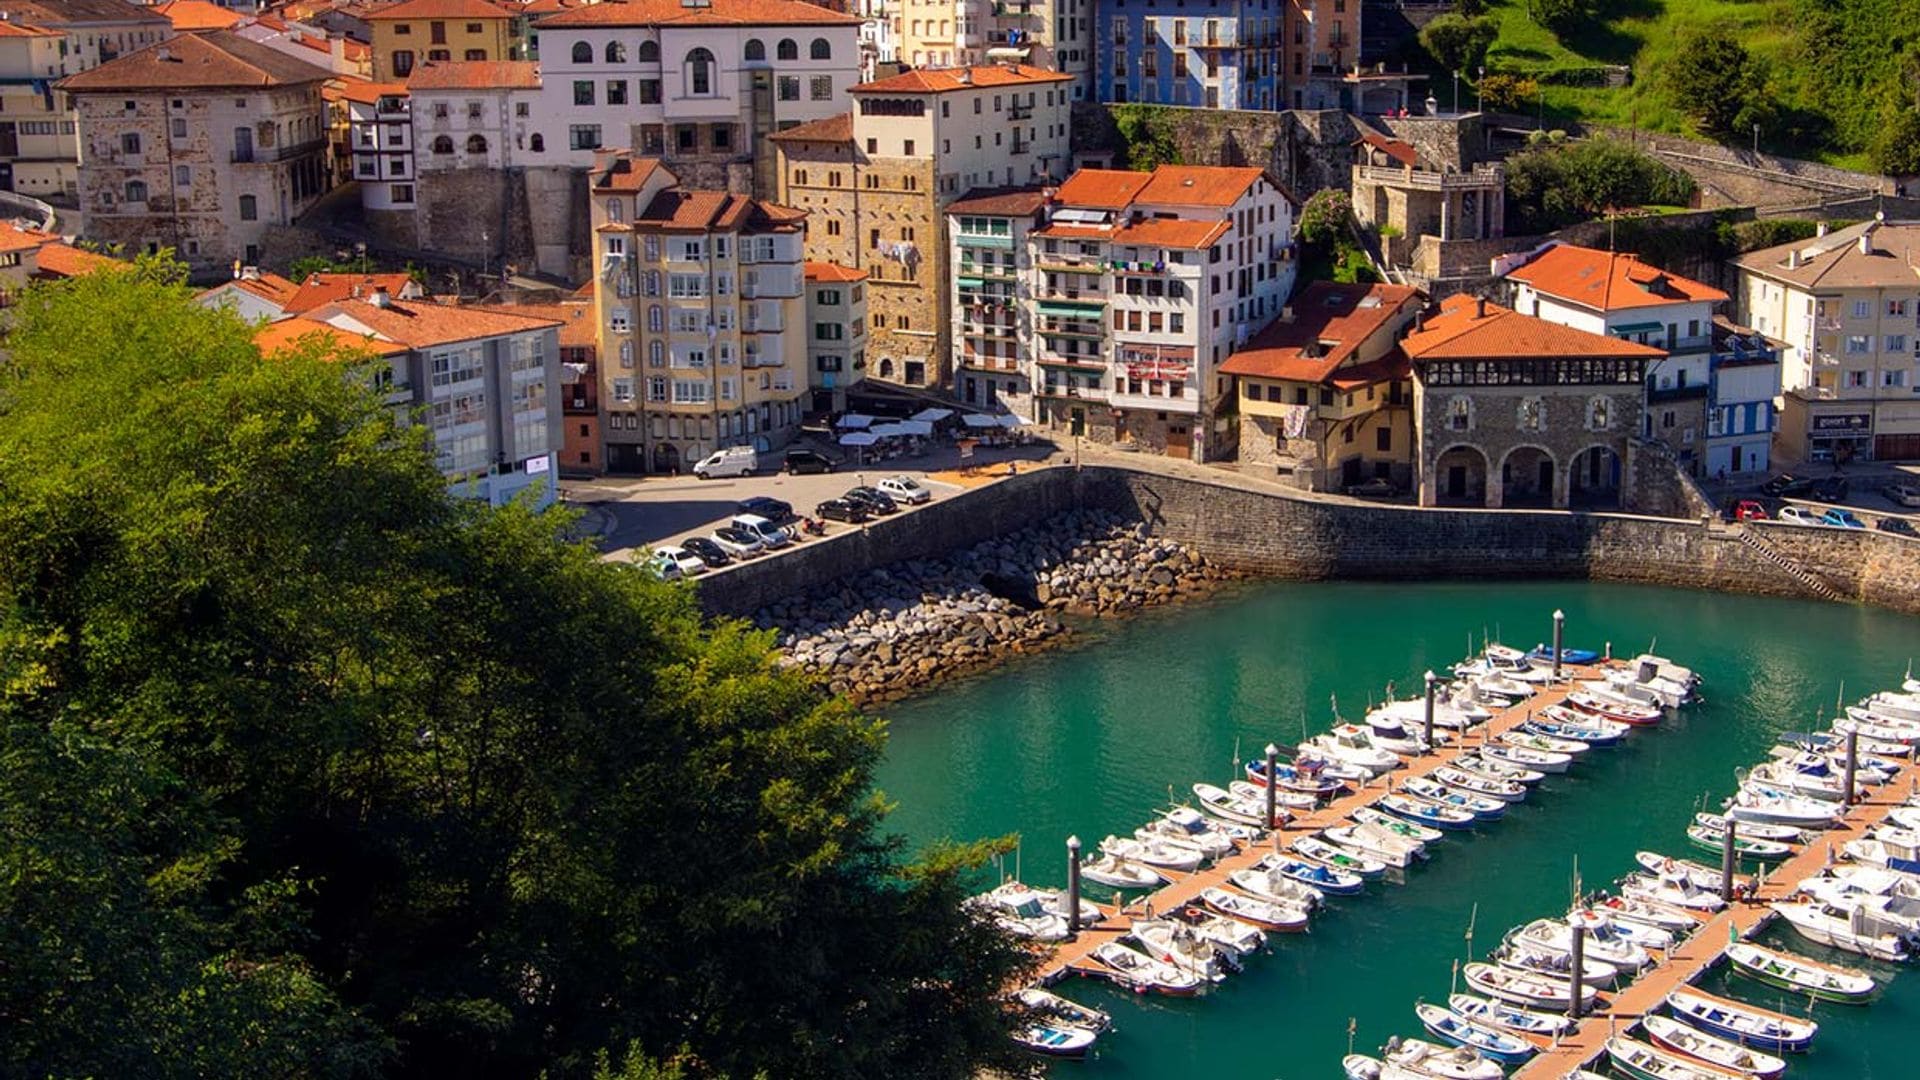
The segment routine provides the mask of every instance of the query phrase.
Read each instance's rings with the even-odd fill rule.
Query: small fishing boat
[[[1131,838],[1123,839],[1109,834],[1100,842],[1099,849],[1102,853],[1126,862],[1142,863],[1158,870],[1189,872],[1198,868],[1204,860],[1204,855],[1197,847],[1160,838],[1145,840]]]
[[[1387,867],[1386,863],[1376,858],[1344,850],[1324,838],[1316,836],[1306,836],[1293,841],[1290,847],[1292,851],[1306,859],[1371,880],[1384,877]]]
[[[1514,765],[1502,760],[1487,758],[1482,749],[1462,754],[1451,763],[1453,767],[1475,775],[1495,780],[1518,783],[1530,787],[1544,781],[1546,774],[1539,770]]]
[[[1920,881],[1915,876],[1878,866],[1862,865],[1837,865],[1822,871],[1823,875],[1831,876],[1844,884],[1849,891],[1868,894],[1914,900],[1920,900]]]
[[[1871,831],[1868,836],[1847,841],[1842,848],[1844,854],[1852,860],[1908,875],[1920,875],[1920,834],[1904,829],[1879,827]]]
[[[1292,763],[1276,762],[1274,771],[1279,787],[1283,790],[1307,795],[1316,799],[1332,798],[1346,789],[1344,782],[1328,777],[1318,766],[1310,769]],[[1248,781],[1258,786],[1266,785],[1266,762],[1262,759],[1249,759],[1244,767]]]
[[[1851,733],[1880,742],[1909,746],[1920,744],[1920,727],[1875,714],[1856,706],[1850,706],[1845,709],[1845,717],[1833,721],[1831,730],[1842,736]]]
[[[1676,708],[1692,700],[1695,695],[1695,686],[1660,675],[1656,669],[1646,665],[1637,665],[1632,667],[1606,671],[1603,678],[1610,688],[1630,696],[1645,694],[1652,696],[1668,707]]]
[[[1432,743],[1426,739],[1423,725],[1409,725],[1394,717],[1372,713],[1367,719],[1364,729],[1373,745],[1407,758],[1418,757],[1450,741],[1452,737],[1447,732],[1436,727]]]
[[[1641,1026],[1653,1044],[1668,1051],[1739,1075],[1756,1077],[1760,1080],[1775,1080],[1785,1071],[1786,1063],[1782,1058],[1707,1034],[1667,1016],[1650,1014],[1642,1018]]]
[[[1784,859],[1792,854],[1792,849],[1788,844],[1777,841],[1749,838],[1736,828],[1734,843],[1736,855],[1743,858],[1765,861],[1776,861]],[[1695,846],[1710,851],[1721,852],[1725,843],[1725,831],[1696,824],[1688,827],[1686,833],[1689,839]]]
[[[1678,859],[1655,852],[1642,850],[1635,854],[1636,862],[1649,873],[1664,878],[1682,876],[1695,887],[1703,891],[1718,892],[1722,891],[1722,876],[1718,867],[1711,867],[1693,860]],[[1736,874],[1734,884],[1738,885],[1750,883],[1750,878]]]
[[[1533,696],[1540,689],[1537,685],[1513,678],[1501,673],[1488,672],[1475,675],[1466,680],[1475,693],[1496,696],[1517,701]]]
[[[1284,856],[1269,855],[1255,866],[1328,895],[1356,896],[1364,891],[1365,879],[1359,874],[1304,859]],[[1237,872],[1228,879],[1236,885],[1240,885]]]
[[[1717,912],[1725,906],[1724,900],[1716,893],[1701,889],[1685,876],[1663,877],[1645,873],[1635,873],[1623,878],[1620,883],[1621,894],[1629,898],[1665,904],[1690,910]]]
[[[1040,895],[1026,885],[1016,881],[1009,881],[968,902],[991,915],[997,926],[1018,937],[1045,942],[1064,941],[1070,933],[1067,919],[1048,910]]]
[[[1268,864],[1268,860],[1278,860],[1271,856],[1252,867],[1230,873],[1227,880],[1230,885],[1258,899],[1312,910],[1324,905],[1327,892],[1318,887],[1275,872]]]
[[[1819,732],[1782,732],[1778,738],[1781,744],[1834,756],[1844,756],[1847,741],[1844,733],[1833,731]],[[1878,740],[1860,735],[1856,740],[1856,753],[1883,759],[1904,760],[1911,749],[1905,744]]]
[[[1089,1031],[1102,1032],[1111,1028],[1112,1018],[1105,1011],[1081,1004],[1038,987],[1028,987],[1018,992],[1017,1000],[1027,1008],[1039,1014]]]
[[[1228,793],[1245,804],[1253,804],[1261,808],[1259,813],[1263,814],[1268,792],[1268,788],[1245,780],[1234,780],[1228,784]],[[1316,796],[1283,788],[1272,791],[1275,807],[1291,810],[1309,810],[1319,806],[1319,800]]]
[[[1485,760],[1518,768],[1527,769],[1549,774],[1564,774],[1570,769],[1573,759],[1570,754],[1532,749],[1523,746],[1502,744],[1491,744],[1480,747],[1478,753]]]
[[[1858,971],[1814,962],[1783,952],[1741,941],[1729,944],[1725,954],[1735,971],[1771,985],[1831,1002],[1863,1005],[1873,994],[1878,986],[1871,977]]]
[[[1525,724],[1518,728],[1513,728],[1499,734],[1496,739],[1501,743],[1519,748],[1564,755],[1576,759],[1592,750],[1592,744],[1582,741],[1543,734],[1525,729]]]
[[[1590,940],[1634,945],[1643,950],[1670,950],[1679,936],[1678,931],[1650,922],[1641,922],[1625,917],[1618,917],[1609,910],[1599,907],[1573,907],[1568,913],[1569,921],[1578,921],[1585,927]],[[1684,927],[1697,925],[1690,916],[1682,916]]]
[[[1217,982],[1224,980],[1230,963],[1238,969],[1238,953],[1226,959],[1213,943],[1202,938],[1189,926],[1166,919],[1140,919],[1131,924],[1124,938],[1152,957],[1208,981]]]
[[[1448,1003],[1452,1011],[1482,1026],[1520,1034],[1550,1038],[1573,1028],[1573,1021],[1565,1016],[1533,1011],[1504,1001],[1463,993],[1449,995]]]
[[[1578,665],[1589,665],[1601,660],[1601,653],[1588,649],[1562,647],[1559,651],[1559,658],[1563,664]],[[1538,664],[1544,664],[1550,667],[1555,657],[1555,650],[1549,645],[1541,643],[1527,653],[1528,658]]]
[[[1605,1043],[1608,1058],[1615,1068],[1637,1080],[1734,1080],[1739,1074],[1729,1073],[1624,1036],[1612,1036]]]
[[[1265,822],[1265,801],[1251,802],[1235,797],[1227,791],[1211,784],[1194,783],[1192,789],[1202,811],[1208,815],[1227,822],[1264,828],[1273,823]],[[1285,812],[1276,805],[1276,818],[1286,820]]]
[[[1118,889],[1149,888],[1166,884],[1170,879],[1155,868],[1109,854],[1104,854],[1097,858],[1083,862],[1080,872],[1083,878]]]
[[[1844,751],[1814,750],[1788,745],[1776,745],[1768,751],[1774,764],[1782,765],[1816,778],[1831,778],[1838,786],[1844,781],[1846,766]],[[1856,787],[1884,784],[1897,776],[1905,761],[1905,754],[1894,760],[1858,752],[1855,759]]]
[[[1920,806],[1906,805],[1892,808],[1888,812],[1885,819],[1886,824],[1908,831],[1920,831]]]
[[[1858,906],[1844,906],[1818,899],[1810,899],[1801,903],[1773,903],[1772,909],[1783,918],[1796,933],[1816,943],[1889,962],[1903,962],[1909,958],[1910,952],[1903,932],[1884,926],[1876,926],[1865,909]]]
[[[1521,971],[1482,962],[1465,964],[1462,973],[1469,986],[1483,995],[1529,1008],[1565,1011],[1571,1002],[1572,988],[1569,980],[1535,972]],[[1582,999],[1583,1007],[1591,1006],[1598,994],[1598,989],[1590,984],[1583,987]]]
[[[1493,951],[1489,958],[1503,968],[1571,980],[1573,968],[1570,954],[1552,954],[1513,944],[1509,944]],[[1581,968],[1583,983],[1590,986],[1611,987],[1619,977],[1620,969],[1612,964],[1590,957],[1584,957]]]
[[[1862,706],[1874,712],[1915,723],[1920,725],[1920,693],[1909,693],[1889,691],[1882,691],[1871,695],[1862,701]]]
[[[1435,728],[1450,732],[1460,732],[1484,722],[1492,716],[1488,710],[1476,702],[1464,696],[1436,692],[1433,720]],[[1408,730],[1424,732],[1426,715],[1424,697],[1389,702],[1370,711],[1366,719],[1370,727],[1378,720],[1396,723]]]
[[[1513,780],[1502,780],[1469,772],[1453,764],[1438,766],[1428,775],[1440,783],[1468,794],[1508,803],[1525,800],[1528,790],[1525,785]]]
[[[1368,805],[1354,810],[1350,817],[1357,823],[1378,828],[1399,836],[1425,844],[1430,844],[1444,839],[1444,833],[1440,830],[1415,823]]]
[[[1488,643],[1479,658],[1455,667],[1456,674],[1466,677],[1482,673],[1495,674],[1533,685],[1544,684],[1552,679],[1551,662],[1544,666],[1536,664],[1520,650],[1494,643]]]
[[[1244,921],[1216,913],[1195,905],[1186,905],[1174,910],[1168,917],[1188,926],[1203,939],[1239,957],[1244,957],[1266,947],[1266,932],[1261,928]]]
[[[1462,831],[1472,829],[1477,819],[1471,811],[1442,806],[1404,794],[1395,793],[1384,796],[1373,805],[1382,810],[1418,824],[1445,831]]]
[[[1194,996],[1201,992],[1205,983],[1200,976],[1144,954],[1117,941],[1109,941],[1096,947],[1090,956],[1102,965],[1105,977],[1138,993],[1150,992],[1171,996]]]
[[[1810,900],[1826,905],[1836,917],[1845,918],[1848,933],[1869,940],[1891,937],[1905,943],[1910,953],[1914,944],[1920,941],[1920,901],[1908,896],[1872,892],[1858,886],[1854,879],[1828,874],[1821,874],[1802,880],[1796,888]]]
[[[1736,821],[1790,826],[1799,829],[1824,829],[1832,827],[1836,822],[1840,810],[1833,804],[1744,785],[1729,802],[1726,810]]]
[[[1577,690],[1566,696],[1565,703],[1572,709],[1614,721],[1639,726],[1650,726],[1658,723],[1664,716],[1664,710],[1658,706],[1640,704],[1615,693],[1591,690]]]
[[[1757,822],[1740,821],[1737,826],[1737,835],[1741,837],[1795,844],[1804,842],[1806,838],[1802,831],[1794,827]],[[1722,815],[1701,812],[1694,815],[1694,823],[1716,833],[1724,830],[1727,818]]]
[[[1342,1060],[1342,1069],[1348,1080],[1382,1080],[1384,1072],[1381,1060],[1364,1054],[1352,1053],[1344,1056]]]
[[[1163,812],[1158,822],[1168,834],[1187,839],[1204,847],[1209,843],[1204,837],[1219,836],[1237,844],[1248,844],[1258,840],[1264,832],[1255,825],[1235,823],[1209,817],[1189,806],[1177,805]]]
[[[1511,1033],[1477,1023],[1447,1008],[1425,1003],[1415,1005],[1416,1014],[1427,1031],[1437,1038],[1453,1045],[1468,1047],[1487,1057],[1501,1062],[1518,1063],[1532,1056],[1535,1051],[1531,1044]]]
[[[1696,1027],[1747,1046],[1777,1053],[1800,1053],[1808,1050],[1820,1026],[1810,1019],[1793,1016],[1714,996],[1686,985],[1671,992],[1665,998],[1666,1007],[1676,1017]]]
[[[1644,653],[1628,661],[1628,667],[1633,669],[1650,668],[1656,676],[1680,683],[1687,686],[1697,688],[1702,680],[1696,672],[1665,658],[1649,653]]]
[[[1638,899],[1625,896],[1603,896],[1592,901],[1591,906],[1612,919],[1660,928],[1677,935],[1689,933],[1698,928],[1701,919],[1697,914],[1679,906],[1655,900]]]
[[[1032,888],[1031,892],[1039,899],[1046,911],[1065,919],[1074,914],[1069,906],[1067,892],[1060,889]],[[1085,928],[1098,925],[1103,917],[1096,904],[1085,896],[1081,896],[1078,902],[1080,925]]]
[[[1824,772],[1815,772],[1795,767],[1779,761],[1770,760],[1756,765],[1746,772],[1744,779],[1778,788],[1790,794],[1832,803],[1843,801],[1846,795],[1843,777]],[[1856,784],[1865,779],[1857,775]]]
[[[1632,731],[1629,725],[1557,705],[1549,705],[1522,723],[1521,728],[1550,736],[1578,741],[1602,748],[1614,746],[1623,741]]]
[[[1018,1028],[1013,1035],[1014,1041],[1030,1051],[1047,1056],[1072,1059],[1085,1058],[1099,1037],[1095,1032],[1059,1021],[1037,1021]]]
[[[1405,869],[1415,861],[1427,857],[1425,845],[1421,842],[1380,827],[1366,824],[1332,826],[1320,833],[1328,842],[1343,850],[1373,858],[1395,868]]]
[[[1423,1080],[1502,1080],[1505,1071],[1498,1062],[1484,1057],[1473,1047],[1446,1046],[1419,1039],[1396,1039],[1383,1048],[1383,1057],[1389,1069],[1396,1067]]]
[[[1163,818],[1158,818],[1135,830],[1134,837],[1143,841],[1156,839],[1171,842],[1191,848],[1207,858],[1218,858],[1237,850],[1237,844],[1234,838],[1224,832],[1208,829],[1193,831]]]
[[[1651,958],[1643,947],[1614,935],[1594,932],[1594,928],[1582,925],[1583,954],[1586,958],[1597,959],[1625,971],[1637,971],[1651,964]],[[1570,955],[1574,928],[1568,921],[1556,919],[1537,919],[1514,931],[1508,937],[1508,941],[1519,947],[1552,955]]]
[[[1400,756],[1374,744],[1368,729],[1352,724],[1340,724],[1330,731],[1301,743],[1302,748],[1336,761],[1368,770],[1370,774],[1377,775],[1400,767]]]
[[[1471,794],[1451,788],[1427,776],[1410,777],[1400,788],[1405,794],[1437,804],[1471,813],[1477,820],[1492,820],[1503,816],[1507,809],[1507,803],[1497,799]]]
[[[1298,933],[1307,930],[1309,915],[1305,907],[1278,903],[1235,893],[1216,887],[1211,887],[1202,891],[1198,899],[1208,909],[1232,919],[1250,924],[1262,930],[1281,933]]]

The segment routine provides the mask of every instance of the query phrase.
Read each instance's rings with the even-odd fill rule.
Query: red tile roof
[[[88,92],[276,87],[323,81],[332,77],[330,72],[224,30],[178,35],[61,80],[56,87],[71,92]]]
[[[798,0],[711,0],[710,4],[690,8],[677,0],[604,0],[541,18],[541,28],[675,25],[810,26],[860,25],[861,19]]]
[[[204,296],[223,288],[235,288],[265,300],[284,310],[288,302],[298,293],[300,286],[294,281],[270,272],[260,271],[257,277],[239,277],[204,291],[199,295]]]
[[[1122,170],[1078,169],[1058,188],[1055,199],[1061,206],[1109,209],[1125,209],[1151,181],[1152,173]]]
[[[1073,76],[1027,65],[1009,64],[946,68],[922,68],[909,70],[893,76],[853,87],[853,92],[898,93],[940,93],[989,87],[997,88],[1035,86],[1071,81]]]
[[[1258,168],[1244,167],[1162,165],[1154,170],[1148,183],[1136,196],[1136,201],[1157,204],[1221,208],[1233,206],[1257,181],[1265,178],[1264,170]]]
[[[1689,302],[1718,302],[1730,299],[1724,291],[1644,263],[1633,254],[1609,252],[1565,243],[1553,246],[1507,275],[1510,280],[1530,285],[1543,294],[1603,312]]]
[[[339,96],[347,100],[364,104],[375,104],[381,97],[394,96],[406,97],[409,92],[407,84],[398,82],[374,82],[362,79],[342,78],[339,85]]]
[[[46,242],[46,234],[19,228],[10,223],[0,222],[0,253],[22,252],[36,250]]]
[[[1007,187],[971,190],[947,207],[948,214],[971,214],[1006,217],[1032,217],[1047,203],[1048,195],[1044,187],[1030,186],[1026,187]]]
[[[1146,219],[1119,229],[1111,238],[1115,244],[1203,250],[1210,247],[1229,232],[1232,226],[1228,221],[1211,221],[1168,219]]]
[[[727,231],[783,231],[795,227],[805,218],[805,212],[727,192],[675,188],[658,193],[632,224],[666,230]]]
[[[1660,358],[1667,355],[1663,349],[1579,330],[1523,315],[1464,294],[1448,297],[1438,314],[1426,319],[1424,328],[1403,339],[1402,348],[1415,362],[1440,359],[1605,358]]]
[[[441,61],[429,62],[415,69],[407,82],[409,90],[447,90],[538,89],[541,85],[538,61],[489,60],[485,61]]]
[[[154,10],[165,16],[177,31],[188,31],[218,29],[228,29],[244,20],[238,13],[204,0],[168,0],[154,6]]]
[[[410,287],[417,288],[408,272],[397,272],[368,274],[329,272],[316,272],[308,276],[289,300],[282,305],[285,311],[303,313],[333,302],[345,299],[370,297],[377,288],[385,288],[392,297],[399,299]]]
[[[376,356],[391,356],[405,353],[409,348],[405,345],[346,330],[306,317],[298,316],[264,324],[255,332],[254,341],[263,358],[269,359],[295,350],[316,338],[333,353],[332,359],[371,353]]]
[[[11,21],[0,21],[0,37],[60,37],[65,36],[59,32]]]
[[[515,18],[514,12],[489,0],[405,0],[363,16],[369,21],[427,20],[434,19],[459,20],[490,20]]]
[[[392,301],[384,308],[363,300],[345,299],[308,312],[310,318],[331,323],[340,318],[350,319],[384,338],[418,349],[535,330],[558,325],[558,320],[509,314],[481,307],[445,305],[427,301]]]
[[[1360,139],[1356,140],[1355,145],[1365,144],[1381,150],[1404,166],[1412,167],[1417,164],[1417,151],[1410,143],[1389,137],[1370,130],[1363,130]]]
[[[869,275],[866,271],[829,262],[807,261],[804,265],[804,273],[806,280],[828,283],[850,283],[866,280]]]
[[[851,141],[852,135],[851,112],[800,124],[794,127],[773,133],[769,137],[775,140],[782,140],[842,143]]]
[[[638,192],[663,168],[659,159],[639,156],[629,151],[621,151],[609,158],[596,161],[591,173],[594,190],[606,192]],[[669,173],[669,180],[676,179]]]
[[[551,320],[559,323],[559,343],[562,347],[589,348],[597,347],[597,330],[590,303],[575,300],[554,304],[504,304],[472,305],[467,310],[478,310],[507,315]]]
[[[1406,318],[1425,301],[1416,289],[1386,284],[1342,284],[1316,280],[1292,301],[1293,320],[1276,319],[1219,367],[1224,374],[1317,383],[1333,378],[1352,378],[1376,362],[1342,369],[1357,355],[1363,344]]]
[[[39,249],[36,258],[39,278],[68,278],[81,276],[108,269],[123,268],[128,264],[111,257],[72,246],[52,238]]]

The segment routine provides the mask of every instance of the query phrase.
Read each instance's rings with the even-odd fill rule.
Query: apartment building
[[[1781,408],[1776,447],[1787,461],[1920,460],[1920,274],[1920,223],[1876,219],[1831,232],[1822,225],[1818,236],[1735,257],[1738,323],[1784,343]]]
[[[611,472],[679,472],[717,448],[744,444],[768,451],[783,446],[798,428],[808,391],[804,257],[805,213],[726,191],[684,189],[665,164],[626,150],[605,154],[589,174],[596,269],[595,318],[605,417],[606,469]]]
[[[859,36],[861,56],[861,81],[869,81],[876,77],[877,66],[897,62],[897,39],[894,32],[892,11],[888,0],[859,0],[857,11],[862,20]]]
[[[866,374],[867,273],[837,264],[809,261],[803,266],[806,285],[805,323],[807,327],[808,381],[812,394],[810,409],[815,412],[845,412],[848,391],[864,382]]]
[[[405,81],[417,67],[430,62],[526,60],[527,54],[525,18],[507,6],[487,0],[404,0],[395,4],[373,10],[364,15],[372,34],[373,78],[377,81]]]
[[[269,230],[290,224],[327,190],[327,110],[320,93],[327,71],[223,30],[184,35],[141,49],[60,81],[56,87],[74,101],[85,155],[78,173],[84,233],[90,239],[140,252],[172,248],[197,276],[224,275],[231,264],[258,265]]]
[[[950,361],[956,373],[956,392],[963,402],[987,412],[1009,411],[1031,421],[1036,416],[1029,359],[1035,344],[1035,327],[1029,303],[1036,285],[1028,237],[1045,224],[1050,191],[1042,186],[973,190],[947,206],[948,258],[953,284]],[[1099,340],[1099,327],[1088,327],[1086,341]]]
[[[777,130],[836,115],[846,109],[846,93],[861,80],[860,17],[796,0],[647,0],[588,4],[543,17],[537,29],[543,83],[534,109],[543,148],[525,163],[586,167],[600,148],[629,149],[663,160],[686,184],[772,196],[776,187],[772,153],[765,140]]]
[[[345,82],[338,91],[348,119],[347,148],[350,178],[358,181],[362,207],[371,212],[411,211],[416,201],[416,169],[413,138],[410,91],[404,83],[376,83],[355,80]]]
[[[498,170],[531,162],[545,149],[533,115],[541,84],[540,65],[535,61],[438,61],[419,66],[406,82],[414,167],[419,177],[461,170]]]
[[[129,50],[160,42],[174,35],[166,16],[123,0],[0,0],[0,188],[71,206],[78,197],[80,148],[77,120],[66,94],[54,86],[59,79],[90,69]]]
[[[882,381],[925,387],[951,387],[952,320],[946,208],[975,188],[1041,184],[1065,175],[1070,149],[1070,76],[1020,64],[910,71],[853,88],[853,112],[777,133],[781,202],[809,213],[807,258],[864,270],[868,275],[869,375]]]
[[[552,320],[557,323],[560,360],[560,407],[562,418],[562,444],[557,467],[562,476],[595,476],[603,471],[603,446],[600,433],[599,384],[597,359],[598,337],[592,301],[587,297],[571,297],[558,304],[491,305],[484,309],[507,314]]]
[[[1107,101],[1157,103],[1212,108],[1269,110],[1286,107],[1282,50],[1284,14],[1276,0],[1202,0],[1171,10],[1148,3],[1113,0],[1102,7],[1096,29],[1094,82]]]
[[[1095,6],[1092,0],[894,0],[892,19],[896,55],[902,63],[915,67],[944,67],[999,63],[1014,63],[1065,73],[1071,77],[1071,101],[1089,97],[1088,78],[1092,64],[1091,30]]]
[[[1345,109],[1365,112],[1366,78],[1359,71],[1363,0],[1275,0],[1276,5],[1284,2],[1286,70],[1284,84],[1290,100],[1280,107],[1299,109]],[[1404,100],[1405,77],[1395,77],[1386,80]]]

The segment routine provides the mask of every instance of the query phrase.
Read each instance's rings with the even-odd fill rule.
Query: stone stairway
[[[1736,533],[1740,541],[1764,559],[1778,567],[1820,598],[1833,601],[1844,600],[1843,596],[1824,581],[1796,561],[1782,554],[1752,528],[1741,526]]]

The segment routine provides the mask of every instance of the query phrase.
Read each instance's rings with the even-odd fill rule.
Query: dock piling
[[[1725,818],[1723,831],[1721,859],[1721,900],[1730,904],[1734,898],[1734,874],[1736,862],[1736,821],[1729,813]]]
[[[1552,677],[1555,682],[1559,682],[1562,677],[1562,661],[1565,619],[1564,610],[1556,609],[1553,613],[1553,656]]]
[[[1278,750],[1276,745],[1270,742],[1264,748],[1266,777],[1265,798],[1265,818],[1270,830],[1276,828],[1277,775],[1276,777]]]
[[[1081,843],[1077,836],[1069,836],[1065,842],[1069,858],[1068,875],[1068,921],[1070,938],[1077,938],[1080,927],[1080,857]]]
[[[1570,915],[1568,922],[1571,934],[1571,945],[1570,996],[1567,1015],[1575,1021],[1581,1019],[1584,990],[1585,929],[1584,921],[1577,915]]]
[[[1434,671],[1429,670],[1424,673],[1425,687],[1424,710],[1424,735],[1427,752],[1434,750],[1434,729],[1435,699],[1438,679]]]
[[[1858,731],[1850,729],[1846,736],[1846,743],[1844,805],[1853,806],[1857,801],[1856,777],[1858,753]]]

